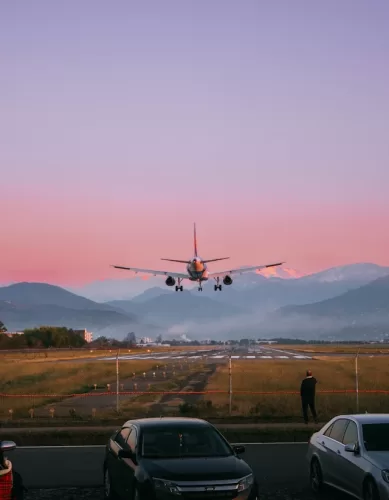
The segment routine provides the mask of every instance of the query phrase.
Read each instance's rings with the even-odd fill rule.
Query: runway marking
[[[171,361],[183,359],[189,360],[206,359],[225,359],[229,357],[232,359],[252,359],[250,360],[258,359],[289,359],[293,360],[302,359],[312,359],[312,357],[304,355],[293,355],[289,356],[285,355],[276,355],[273,350],[271,355],[265,351],[260,351],[253,355],[237,355],[219,354],[211,355],[207,354],[185,355],[187,356],[179,355],[165,355],[161,356],[157,355],[127,355],[119,356],[119,360],[123,361],[134,360],[171,360]],[[97,358],[97,361],[112,361],[116,360],[116,356],[112,357]],[[265,354],[258,354],[261,352]]]

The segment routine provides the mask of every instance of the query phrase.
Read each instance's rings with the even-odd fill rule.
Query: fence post
[[[359,383],[358,364],[358,357],[360,349],[359,347],[355,359],[355,374],[356,394],[356,412],[359,413]]]
[[[119,351],[117,352],[116,361],[116,379],[117,384],[116,391],[116,410],[118,414],[119,412]]]
[[[231,417],[232,409],[232,367],[231,354],[229,357],[229,414]]]

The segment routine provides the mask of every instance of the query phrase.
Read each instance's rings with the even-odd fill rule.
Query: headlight
[[[244,491],[251,487],[253,485],[254,481],[253,474],[250,474],[239,481],[238,486],[238,492]]]
[[[382,471],[382,476],[385,482],[389,483],[389,470],[387,469]]]
[[[176,484],[170,481],[162,479],[157,478],[153,478],[153,480],[154,486],[157,491],[163,491],[168,492],[174,495],[181,495],[181,494]]]

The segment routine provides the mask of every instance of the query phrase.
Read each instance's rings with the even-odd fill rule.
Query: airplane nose
[[[195,269],[197,272],[203,271],[204,268],[202,263],[198,260],[195,260],[193,261]]]

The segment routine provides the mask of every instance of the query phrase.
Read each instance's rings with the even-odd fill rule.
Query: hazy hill
[[[369,263],[361,263],[336,267],[317,273],[297,278],[291,276],[301,276],[299,272],[286,268],[276,268],[275,277],[265,277],[259,273],[251,272],[234,276],[234,283],[230,286],[224,286],[222,293],[213,291],[214,280],[204,284],[204,289],[201,295],[217,301],[252,309],[268,310],[290,304],[303,304],[327,299],[363,285],[377,278],[389,273],[389,268]],[[81,287],[73,288],[72,291],[91,299],[106,302],[117,300],[131,300],[143,293],[154,289],[156,296],[159,289],[169,293],[175,291],[166,286],[162,277],[155,277],[145,280],[129,272],[128,279],[113,279],[94,282]],[[198,294],[196,286],[185,280],[184,288]],[[145,299],[150,298],[145,294]]]
[[[283,315],[292,313],[305,314],[319,316],[325,316],[338,317],[351,316],[355,317],[367,314],[387,314],[389,320],[389,275],[377,279],[368,284],[333,298],[316,303],[298,306],[287,306],[280,309],[277,313]]]
[[[77,309],[66,308],[55,305],[30,305],[24,306],[2,301],[0,304],[0,316],[9,331],[17,331],[44,325],[57,326],[65,326],[71,328],[86,328],[94,333],[105,328],[110,327],[116,331],[119,326],[126,327],[125,332],[129,327],[134,325],[135,318],[128,315],[122,315],[114,310],[110,311],[87,309],[83,310]]]
[[[18,304],[22,304],[31,306],[40,305],[55,305],[67,308],[83,310],[84,309],[110,310],[111,308],[105,304],[97,303],[68,291],[60,287],[49,284],[41,283],[34,283],[23,282],[0,288],[0,300],[13,302]]]
[[[42,325],[65,326],[72,328],[86,328],[94,332],[110,327],[114,333],[122,330],[126,332],[136,321],[136,316],[132,314],[120,313],[108,305],[97,303],[71,293],[59,287],[41,283],[17,283],[0,289],[0,317],[10,331],[23,329]]]
[[[302,338],[308,334],[312,334],[316,337],[324,337],[335,336],[339,338],[376,338],[389,332],[389,276],[385,276],[363,286],[349,291],[339,296],[316,303],[297,306],[285,306],[267,316],[261,325],[262,330],[268,332],[298,336]]]
[[[174,288],[172,291],[172,288],[165,286],[165,288],[157,287],[153,287],[146,290],[140,294],[134,297],[132,300],[133,303],[138,304],[143,303],[151,299],[158,297],[162,295],[166,295],[170,294],[175,293]]]
[[[300,305],[318,302],[340,295],[350,290],[355,289],[370,282],[379,277],[389,274],[389,268],[375,265],[362,263],[334,268],[318,273],[295,279],[266,278],[256,275],[260,278],[256,285],[246,290],[242,290],[237,293],[232,292],[234,283],[229,287],[224,287],[222,293],[214,294],[217,300],[231,303],[232,300],[238,306],[249,308],[255,312],[267,312],[286,305]]]
[[[372,263],[359,263],[357,264],[352,264],[330,268],[320,272],[305,276],[304,279],[308,281],[323,282],[335,282],[344,281],[350,283],[356,283],[359,287],[383,276],[389,275],[389,267],[382,266]]]
[[[154,323],[162,323],[165,325],[172,325],[181,322],[191,321],[195,320],[201,322],[223,318],[241,314],[245,312],[241,308],[220,303],[209,298],[184,290],[183,292],[163,293],[148,300],[142,302],[126,301],[113,301],[108,304],[117,307],[117,310],[122,310],[132,312],[136,312],[137,316]]]

